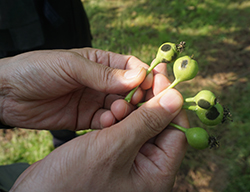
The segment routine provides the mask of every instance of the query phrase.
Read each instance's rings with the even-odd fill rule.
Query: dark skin
[[[6,87],[3,91],[4,101],[1,105],[4,110],[1,114],[1,120],[9,125],[29,128],[48,129],[67,129],[74,130],[105,127],[117,121],[116,118],[110,111],[111,104],[132,88],[136,84],[141,83],[145,77],[145,71],[142,67],[148,66],[132,56],[126,56],[122,57],[118,54],[108,53],[99,50],[91,49],[82,50],[33,52],[20,55],[16,57],[10,58],[3,60],[9,63],[7,67],[2,66],[3,76],[1,76],[2,82],[7,82],[2,86]],[[124,75],[126,71],[116,69],[136,69],[139,74],[135,81],[131,80],[127,81],[119,77]],[[152,85],[152,73],[141,87],[148,88]],[[141,99],[143,91],[139,90],[135,96],[133,102]],[[128,108],[128,112],[132,110],[134,106],[130,105]],[[120,115],[118,111],[117,118],[125,115]],[[7,121],[12,118],[12,123]],[[121,79],[119,83],[117,79]]]
[[[171,191],[175,177],[186,151],[187,143],[183,133],[167,125],[172,122],[188,128],[188,121],[185,112],[181,110],[183,102],[181,94],[175,89],[164,90],[170,83],[166,76],[166,65],[161,64],[144,80],[147,66],[136,58],[93,49],[79,49],[66,51],[43,51],[28,53],[11,58],[0,60],[0,105],[1,109],[0,118],[2,122],[11,125],[22,127],[40,129],[64,129],[75,130],[87,128],[96,128],[97,130],[76,138],[56,149],[43,159],[31,165],[17,180],[11,191],[143,191]],[[127,103],[123,99],[127,92],[142,83],[141,87],[132,98],[132,104]],[[146,96],[147,102],[137,109],[132,105],[137,103]],[[126,69],[134,69],[133,73]]]

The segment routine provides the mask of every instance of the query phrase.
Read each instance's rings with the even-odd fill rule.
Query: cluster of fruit
[[[178,45],[168,42],[161,45],[158,50],[156,57],[154,61],[148,69],[146,74],[149,74],[153,69],[156,66],[160,63],[169,63],[174,62],[173,67],[173,71],[175,79],[167,89],[175,87],[178,83],[189,80],[193,79],[197,75],[198,71],[198,63],[191,57],[187,56],[183,56],[177,59],[179,53],[183,51],[185,47],[185,42],[181,41]],[[185,98],[183,108],[189,110],[194,111],[203,124],[213,126],[218,124],[223,123],[227,120],[232,121],[231,115],[228,109],[222,106],[217,100],[215,96],[211,91],[207,90],[202,90],[193,97]],[[171,126],[176,128],[184,132],[188,141],[189,145],[197,149],[204,149],[209,147],[211,148],[219,146],[219,143],[215,136],[210,136],[205,129],[199,127],[187,128],[182,127],[173,123],[170,123]],[[138,87],[136,87],[126,96],[125,101],[130,102],[132,97],[134,93]],[[138,104],[139,106],[143,104]]]

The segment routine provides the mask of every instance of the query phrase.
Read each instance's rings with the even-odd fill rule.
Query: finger
[[[154,75],[157,74],[161,74],[167,77],[167,64],[165,63],[161,63],[159,64],[153,69]]]
[[[98,91],[104,92],[107,93],[123,93],[127,92],[140,84],[144,79],[146,75],[146,71],[145,69],[140,67],[130,70],[122,70],[116,69],[95,63],[92,62],[83,58],[82,64],[83,63],[85,63],[85,65],[81,65],[84,67],[74,68],[75,73],[74,74],[80,82],[84,85],[92,88]]]
[[[156,164],[160,167],[165,167],[169,169],[167,171],[171,174],[176,174],[185,155],[187,148],[188,145],[186,139],[185,134],[179,130],[176,129],[169,126],[163,131],[163,132],[156,137],[155,144],[156,145],[166,154],[168,154],[166,157],[165,161],[155,161]],[[189,124],[187,116],[185,110],[181,110],[181,112],[174,118],[172,122],[184,127],[188,128]],[[166,161],[168,164],[168,166],[166,166]]]
[[[152,90],[147,91],[146,98],[144,99],[148,100],[150,99],[161,92],[168,87],[171,83],[168,78],[164,75],[160,73],[157,73],[154,77],[153,85],[152,86]]]
[[[125,98],[123,96],[116,94],[108,94],[105,99],[104,104],[104,109],[110,110],[111,106],[113,103],[114,102],[117,100]]]
[[[111,109],[113,115],[114,113],[115,118],[120,121],[121,120],[129,114],[135,109],[135,106],[134,106],[127,102],[123,99],[119,99],[121,100],[117,100],[112,104]]]
[[[102,128],[104,128],[112,126],[114,123],[115,125],[116,119],[113,113],[109,110],[108,110],[102,114],[100,118],[100,123]]]
[[[152,87],[154,76],[153,78],[153,74],[154,73],[150,72],[145,79],[141,84],[140,87],[145,90],[146,90]]]
[[[159,73],[155,75],[153,85],[153,94],[156,95],[158,94],[169,86],[171,83],[168,78],[164,75],[160,73]]]
[[[132,105],[136,105],[143,99],[144,95],[145,90],[144,92],[141,88],[142,87],[138,87],[138,88],[134,94],[133,95],[130,102]]]
[[[100,50],[98,49],[88,48],[84,48],[82,49],[72,49],[73,52],[76,52],[82,56],[96,63],[103,64],[103,65],[118,69],[125,69],[129,70],[130,69],[134,69],[140,67],[147,69],[149,66],[141,61],[137,58],[133,56],[128,55],[124,55],[107,51]]]
[[[90,127],[92,129],[100,129],[111,126],[112,125],[116,122],[115,116],[114,116],[110,110],[102,109],[100,109],[93,115]]]
[[[120,126],[119,133],[114,130],[114,134],[122,134],[122,139],[126,139],[126,144],[133,148],[134,152],[137,153],[143,144],[151,138],[155,136],[161,132],[175,117],[180,111],[183,103],[183,99],[181,95],[177,90],[173,89],[168,89],[170,90],[165,90],[147,102],[139,108],[131,113],[129,116],[119,123],[115,124],[113,127]]]
[[[67,65],[62,65],[63,71],[66,71],[69,76],[81,84],[88,86],[96,90],[108,93],[117,93],[126,92],[141,84],[146,76],[146,71],[147,65],[136,58],[132,56],[126,56],[109,52],[99,50],[95,49],[74,49],[65,56],[63,57],[67,57]],[[125,69],[127,70],[120,70]]]

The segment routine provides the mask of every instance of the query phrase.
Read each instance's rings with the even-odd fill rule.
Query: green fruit
[[[199,127],[189,128],[189,129],[173,123],[170,123],[169,125],[176,128],[185,133],[185,135],[190,146],[191,146],[196,149],[206,149],[204,148],[210,147],[210,149],[215,147],[215,148],[219,147],[219,142],[216,137],[212,136],[209,136],[206,130]]]
[[[149,74],[153,69],[154,68],[160,63],[170,63],[174,61],[177,58],[180,48],[178,48],[176,47],[178,46],[173,43],[167,42],[163,44],[158,48],[158,49],[155,60],[153,62],[150,66],[147,71],[147,74]]]
[[[176,60],[173,66],[173,70],[175,78],[175,79],[167,89],[173,88],[179,83],[183,81],[185,81],[190,80],[194,78],[198,72],[198,65],[196,61],[192,59],[188,56],[183,56]]]
[[[170,63],[174,61],[177,57],[178,53],[176,46],[174,43],[170,43],[169,42],[162,44],[159,48],[156,56],[156,60],[157,60],[164,63]]]
[[[209,136],[206,130],[203,129],[199,127],[195,127],[193,128],[187,129],[185,133],[187,140],[189,144],[189,145],[196,149],[204,149],[208,147],[209,147]]]
[[[217,100],[215,96],[211,91],[207,90],[203,90],[201,91],[195,96],[190,98],[186,98],[185,101],[186,102],[194,102],[201,108],[205,109],[209,109],[217,103]]]
[[[173,66],[173,70],[175,78],[178,82],[180,82],[190,80],[194,78],[198,72],[198,65],[196,61],[192,59],[188,56],[183,56],[176,60]]]
[[[211,126],[218,125],[216,124],[222,123],[224,116],[224,108],[218,103],[217,102],[214,106],[207,110],[199,107],[197,107],[196,113],[200,120],[205,124]]]

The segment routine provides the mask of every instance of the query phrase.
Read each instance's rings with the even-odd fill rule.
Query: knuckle
[[[64,59],[65,60],[69,60],[73,59],[78,55],[76,53],[69,51],[59,51],[58,54],[58,58]]]
[[[114,70],[113,69],[109,67],[103,66],[104,68],[102,71],[100,79],[102,81],[102,85],[103,83],[107,85],[111,85],[113,77]]]
[[[58,51],[57,54],[58,64],[63,67],[72,67],[72,65],[74,65],[78,60],[80,56],[76,53],[69,51]]]
[[[159,133],[162,129],[163,125],[162,120],[159,115],[155,112],[151,110],[145,109],[143,108],[141,113],[140,120],[141,120],[145,123],[145,127],[150,130],[151,133],[154,134],[154,135]]]

